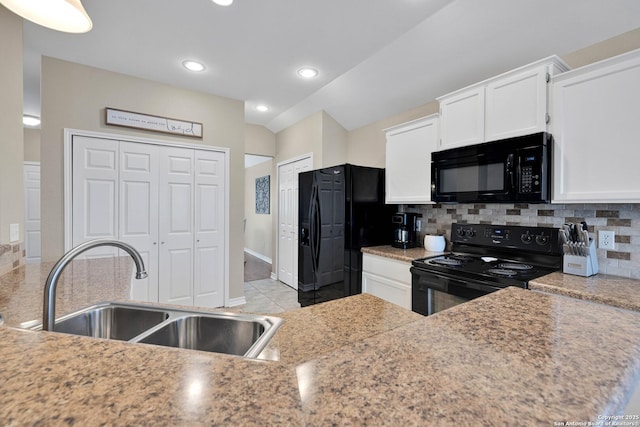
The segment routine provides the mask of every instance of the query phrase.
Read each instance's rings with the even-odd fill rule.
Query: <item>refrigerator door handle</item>
[[[315,280],[315,274],[318,268],[319,259],[320,243],[319,234],[320,236],[320,216],[318,195],[317,186],[314,185],[312,190],[310,208],[310,243],[312,263],[312,270],[314,274],[314,282]]]

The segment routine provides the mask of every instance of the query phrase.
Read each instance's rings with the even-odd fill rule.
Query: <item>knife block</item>
[[[563,272],[569,274],[587,277],[597,274],[599,270],[595,243],[594,239],[589,239],[589,254],[586,256],[564,254],[563,261]]]

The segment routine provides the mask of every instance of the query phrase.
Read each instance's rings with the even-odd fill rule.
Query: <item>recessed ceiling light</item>
[[[310,67],[302,67],[304,68],[300,68],[297,72],[299,76],[306,79],[310,79],[314,78],[318,75],[318,71],[314,68]]]
[[[257,111],[264,112],[270,111],[269,110],[270,108],[266,105],[259,105],[255,107]]]
[[[191,71],[198,72],[205,70],[205,66],[201,63],[193,60],[186,60],[182,62],[182,65],[187,69]]]
[[[36,126],[40,125],[41,121],[40,118],[34,116],[24,115],[23,118],[23,124],[27,126]]]
[[[214,0],[212,1],[218,5],[223,6],[228,6],[232,4],[233,2],[233,0]]]

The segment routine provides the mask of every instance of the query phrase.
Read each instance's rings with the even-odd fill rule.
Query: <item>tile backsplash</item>
[[[20,242],[9,244],[0,244],[0,275],[4,274],[20,266],[25,264],[25,254],[24,243]]]
[[[615,232],[615,251],[597,249],[600,273],[640,279],[640,204],[437,204],[433,205],[405,205],[400,208],[410,212],[418,212],[422,214],[421,240],[425,234],[444,234],[450,243],[451,223],[474,223],[483,224],[561,227],[564,223],[586,221],[592,236],[597,236],[598,230],[609,230]]]

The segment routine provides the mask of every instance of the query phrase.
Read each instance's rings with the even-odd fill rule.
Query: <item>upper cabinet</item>
[[[462,90],[438,99],[440,103],[441,129],[439,150],[447,149],[480,143],[484,142],[485,124],[485,90],[484,86],[476,86],[466,88]]]
[[[568,66],[557,56],[552,56],[438,98],[440,105],[440,140],[439,149],[441,150],[534,133],[547,130],[548,116],[548,84],[550,77],[568,70]]]
[[[422,204],[431,202],[431,152],[438,150],[438,115],[435,114],[386,129],[386,165],[385,169],[386,199],[386,204]]]
[[[552,202],[565,203],[590,203],[594,202],[615,203],[640,203],[640,174],[637,169],[640,151],[640,49],[619,56],[582,67],[553,78],[551,109],[552,119],[552,132],[554,137],[553,160],[554,172]]]

